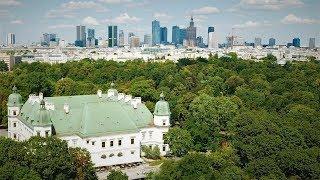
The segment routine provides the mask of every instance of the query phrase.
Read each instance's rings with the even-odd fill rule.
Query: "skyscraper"
[[[16,34],[10,33],[7,35],[7,46],[14,46],[12,45],[16,44],[15,35]]]
[[[160,32],[160,43],[163,44],[167,44],[168,40],[167,42],[167,28],[165,27],[161,27]]]
[[[296,47],[300,47],[300,38],[294,38],[292,42],[293,46]]]
[[[211,49],[217,49],[218,47],[218,43],[214,27],[208,27],[208,48]]]
[[[87,44],[87,47],[94,47],[96,44],[95,34],[95,30],[93,29],[88,29],[88,36],[86,44]]]
[[[186,40],[187,36],[187,31],[184,27],[183,29],[180,29],[180,33],[179,44],[183,44],[183,41]]]
[[[161,34],[160,29],[160,22],[156,20],[152,21],[152,45],[155,45],[160,44],[160,38]]]
[[[311,49],[315,49],[316,48],[315,39],[316,38],[310,38],[309,41],[309,48]]]
[[[195,28],[193,18],[191,15],[190,24],[188,28],[187,26],[187,36],[186,34],[187,46],[189,46],[194,47],[196,44],[196,26]]]
[[[262,46],[262,39],[260,38],[255,38],[254,42],[254,46],[257,47]]]
[[[179,44],[180,38],[180,28],[177,26],[173,26],[172,29],[172,43],[176,45]]]
[[[150,46],[152,46],[152,36],[149,34],[145,34],[144,37],[144,44]]]
[[[57,39],[57,35],[52,33],[44,33],[42,37],[41,44],[43,46],[49,46],[51,41],[55,42]]]
[[[269,46],[272,47],[276,45],[276,40],[274,38],[270,38],[269,41]]]
[[[123,30],[119,30],[119,47],[123,47],[124,45],[124,34]]]
[[[130,42],[130,48],[135,48],[140,47],[140,38],[136,36],[133,36],[129,38],[131,39]]]
[[[131,43],[131,37],[135,36],[134,33],[130,32],[128,34],[128,43],[129,47]]]
[[[118,35],[117,26],[108,26],[108,47],[113,47],[117,46],[118,40],[117,42],[118,37],[117,37]]]
[[[81,47],[85,47],[86,45],[86,27],[81,25],[77,26],[76,27],[76,36],[77,38],[75,42],[75,46]]]

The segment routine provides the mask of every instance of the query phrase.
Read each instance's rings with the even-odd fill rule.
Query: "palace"
[[[170,110],[168,102],[164,100],[164,95],[160,94],[160,100],[156,103],[153,115],[142,102],[140,97],[133,98],[131,95],[126,95],[117,91],[112,82],[111,87],[105,95],[99,90],[93,95],[66,96],[56,97],[44,97],[40,92],[38,96],[30,94],[27,101],[23,104],[21,95],[17,92],[17,88],[13,86],[13,92],[8,99],[8,137],[20,141],[26,140],[33,136],[40,136],[44,137],[51,136],[55,136],[67,142],[69,147],[78,147],[87,149],[90,153],[95,167],[118,165],[138,162],[142,162],[141,155],[141,146],[144,145],[152,147],[157,146],[159,147],[161,155],[165,155],[169,150],[169,146],[164,143],[163,137],[170,127]]]

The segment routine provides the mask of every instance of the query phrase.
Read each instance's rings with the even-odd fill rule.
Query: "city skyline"
[[[37,0],[24,1],[12,0],[8,1],[0,0],[0,27],[1,43],[5,42],[8,33],[15,33],[17,43],[24,43],[39,42],[43,33],[52,33],[57,34],[60,39],[64,39],[71,43],[76,39],[74,32],[74,27],[81,24],[96,30],[96,38],[101,37],[106,38],[108,25],[117,25],[119,30],[121,28],[126,36],[130,31],[139,36],[141,40],[144,34],[151,34],[151,22],[156,19],[160,21],[161,27],[168,27],[168,41],[171,41],[172,26],[177,25],[181,28],[187,28],[190,18],[190,14],[194,16],[195,25],[197,28],[197,36],[202,36],[207,43],[207,29],[210,25],[215,27],[219,43],[226,42],[225,37],[232,33],[232,28],[236,28],[235,33],[242,36],[246,42],[253,42],[255,37],[261,37],[263,44],[268,44],[268,40],[273,37],[277,40],[277,44],[285,44],[298,36],[301,40],[301,46],[307,46],[309,42],[309,38],[316,38],[316,45],[319,46],[319,40],[320,18],[315,7],[320,7],[320,2],[305,0],[294,0],[290,1],[286,0],[271,1],[253,0],[234,0],[226,2],[211,0],[202,0],[195,3],[180,0],[173,3],[168,1],[107,0],[85,1],[71,1],[61,0],[53,2],[44,2]]]

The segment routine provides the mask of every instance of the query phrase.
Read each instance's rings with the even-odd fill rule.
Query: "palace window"
[[[45,131],[45,137],[48,137],[49,135],[49,131]]]
[[[105,142],[102,142],[102,148],[105,148]]]
[[[90,141],[88,139],[87,141],[86,141],[88,145]]]
[[[132,156],[134,153],[135,155],[135,151],[131,151]]]
[[[154,132],[150,131],[149,132],[149,138],[152,139],[152,133]]]
[[[13,124],[13,127],[16,127],[17,126],[15,121]]]
[[[122,139],[118,140],[118,145],[121,146],[122,144],[122,140],[120,140]]]
[[[13,137],[15,140],[16,138],[16,134],[14,132]]]
[[[111,140],[110,143],[110,147],[113,147],[113,140]]]
[[[166,151],[166,146],[163,146],[162,149],[162,151]]]
[[[134,140],[136,139],[132,138],[131,139],[131,144],[134,144]]]
[[[166,120],[163,120],[163,126],[166,126]]]
[[[95,141],[92,141],[92,145],[95,145]]]
[[[146,138],[145,137],[145,133],[147,132],[142,132],[142,139]]]
[[[17,114],[15,110],[14,109],[13,114],[15,116]]]

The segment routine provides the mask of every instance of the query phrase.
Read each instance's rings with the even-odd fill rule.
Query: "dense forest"
[[[152,62],[134,61],[120,62],[85,59],[79,62],[71,62],[51,65],[43,63],[22,63],[15,66],[12,72],[0,73],[0,107],[2,124],[6,124],[6,102],[13,85],[17,86],[25,101],[29,94],[43,92],[45,96],[54,96],[88,94],[94,94],[99,88],[105,92],[109,88],[110,82],[114,82],[118,91],[137,96],[141,96],[147,107],[153,112],[154,104],[158,101],[160,92],[165,93],[166,99],[170,104],[172,129],[166,135],[165,139],[170,145],[174,158],[165,162],[158,173],[149,174],[151,179],[285,179],[289,178],[298,179],[320,179],[320,62],[313,60],[306,62],[298,62],[288,63],[283,66],[277,65],[275,57],[270,55],[258,62],[244,60],[237,58],[236,54],[231,54],[223,57],[211,56],[207,59],[202,58],[192,59],[180,59],[178,63],[168,62]]]

